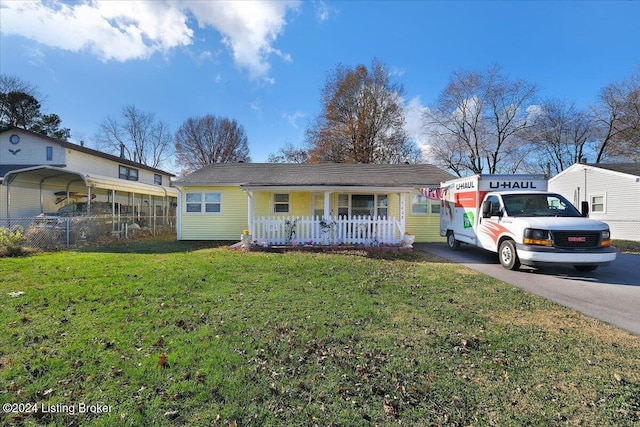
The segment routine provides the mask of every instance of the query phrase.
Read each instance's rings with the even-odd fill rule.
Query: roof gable
[[[338,164],[334,163],[316,164],[249,163],[219,163],[204,167],[178,180],[177,185],[232,185],[255,186],[346,186],[407,187],[417,187],[429,185],[438,185],[442,182],[454,178],[451,174],[433,165],[425,164]]]
[[[21,132],[56,144],[62,147],[81,152],[87,154],[123,164],[165,175],[171,176],[175,176],[174,174],[136,162],[107,153],[62,140],[54,138],[35,132],[17,127],[11,126],[3,127],[0,129],[0,133],[12,131],[15,132]]]

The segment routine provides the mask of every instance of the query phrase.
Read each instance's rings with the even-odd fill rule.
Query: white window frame
[[[415,216],[421,217],[430,216],[440,216],[440,208],[441,202],[438,200],[431,199],[425,196],[420,192],[415,192],[411,194],[411,208],[410,215]],[[423,206],[425,207],[424,212],[415,212],[413,207],[417,205]],[[424,199],[425,203],[413,203],[416,197]]]
[[[184,199],[184,214],[189,215],[221,215],[222,213],[223,198],[221,192],[190,191],[186,191]],[[207,205],[219,205],[219,211],[215,212],[207,212]],[[219,201],[217,202],[207,202],[207,195],[218,195]],[[199,211],[188,211],[188,205],[199,205]],[[188,202],[189,195],[197,195],[199,200]]]
[[[353,217],[352,206],[352,197],[360,195],[369,196],[374,196],[374,217],[382,216],[379,214],[379,210],[386,209],[388,213],[383,217],[389,218],[389,204],[390,198],[389,194],[367,193],[338,193],[338,214],[341,215],[340,212],[341,209],[347,209],[348,214],[346,216],[350,218]],[[340,200],[341,196],[347,196],[347,205],[340,204]],[[386,205],[381,204],[382,200],[388,201]]]
[[[429,205],[429,215],[433,215],[440,216],[442,207],[440,201],[432,200],[430,200]],[[436,209],[434,211],[434,208],[438,208]]]
[[[425,216],[429,215],[430,210],[429,209],[429,199],[420,192],[415,192],[411,194],[411,215],[416,216]],[[424,212],[414,212],[414,206],[425,206]],[[421,203],[416,203],[413,201],[417,198],[415,197],[419,198],[424,199],[424,203],[420,202]]]
[[[589,200],[589,212],[591,213],[602,214],[606,214],[607,209],[606,208],[606,193],[600,193],[598,194],[594,194],[590,195]],[[594,199],[601,197],[602,197],[602,209],[601,211],[593,209],[594,205]],[[600,203],[597,204],[600,205]]]
[[[273,193],[272,196],[272,212],[276,215],[282,215],[291,214],[292,210],[291,209],[291,194],[289,193],[277,192],[279,193]],[[277,211],[276,208],[277,205],[284,205],[288,206],[286,212],[282,211]],[[276,198],[280,195],[286,195],[287,197],[287,201],[285,202],[281,201],[277,201]]]

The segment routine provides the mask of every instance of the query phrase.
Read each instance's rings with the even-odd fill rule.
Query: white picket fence
[[[267,242],[272,245],[313,244],[329,245],[336,244],[360,244],[365,245],[398,244],[403,233],[401,225],[395,218],[360,216],[351,217],[343,216],[330,217],[328,220],[320,217],[254,217],[252,231],[255,242]]]

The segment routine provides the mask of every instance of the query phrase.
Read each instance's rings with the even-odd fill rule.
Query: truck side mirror
[[[587,201],[582,201],[581,204],[581,212],[583,217],[588,217],[589,215],[589,202]]]
[[[485,200],[482,204],[482,217],[485,218],[490,218],[491,216],[491,202],[487,200]]]

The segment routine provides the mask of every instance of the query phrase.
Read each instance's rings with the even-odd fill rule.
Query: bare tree
[[[597,104],[593,109],[598,131],[596,164],[610,157],[619,157],[636,161],[640,160],[640,65],[635,73],[620,82],[610,84],[601,90]]]
[[[178,165],[183,167],[183,173],[188,173],[209,164],[229,162],[250,162],[248,139],[244,129],[235,119],[230,119],[209,114],[203,117],[190,118],[185,121],[178,130],[175,137],[176,160]]]
[[[275,153],[270,153],[266,162],[273,163],[307,163],[310,157],[309,153],[306,149],[295,147],[292,143],[288,143],[283,147],[282,147]]]
[[[340,65],[330,74],[322,90],[322,111],[313,125],[307,129],[306,139],[311,162],[364,163],[398,163],[406,161],[419,151],[404,129],[405,120],[402,99],[403,89],[401,85],[391,81],[389,72],[383,63],[374,59],[369,70],[365,65],[358,65],[353,69]]]
[[[533,125],[527,133],[530,146],[529,163],[534,163],[539,171],[549,169],[553,172],[558,173],[575,163],[579,162],[586,156],[594,137],[593,121],[587,112],[578,109],[572,104],[568,104],[565,100],[551,99],[546,101],[540,106]]]
[[[424,117],[427,131],[432,145],[431,150],[439,163],[460,175],[467,172],[480,173],[486,169],[490,173],[497,173],[504,170],[511,170],[523,160],[511,156],[522,155],[520,134],[531,125],[527,107],[534,99],[537,90],[535,86],[521,80],[512,80],[502,74],[499,67],[493,66],[485,72],[462,71],[454,73],[434,108],[426,111]]]
[[[100,124],[96,139],[96,145],[101,149],[114,154],[118,154],[127,159],[155,168],[160,167],[170,157],[173,137],[167,124],[155,119],[154,113],[146,113],[139,110],[133,105],[123,107],[119,120],[108,117]]]

